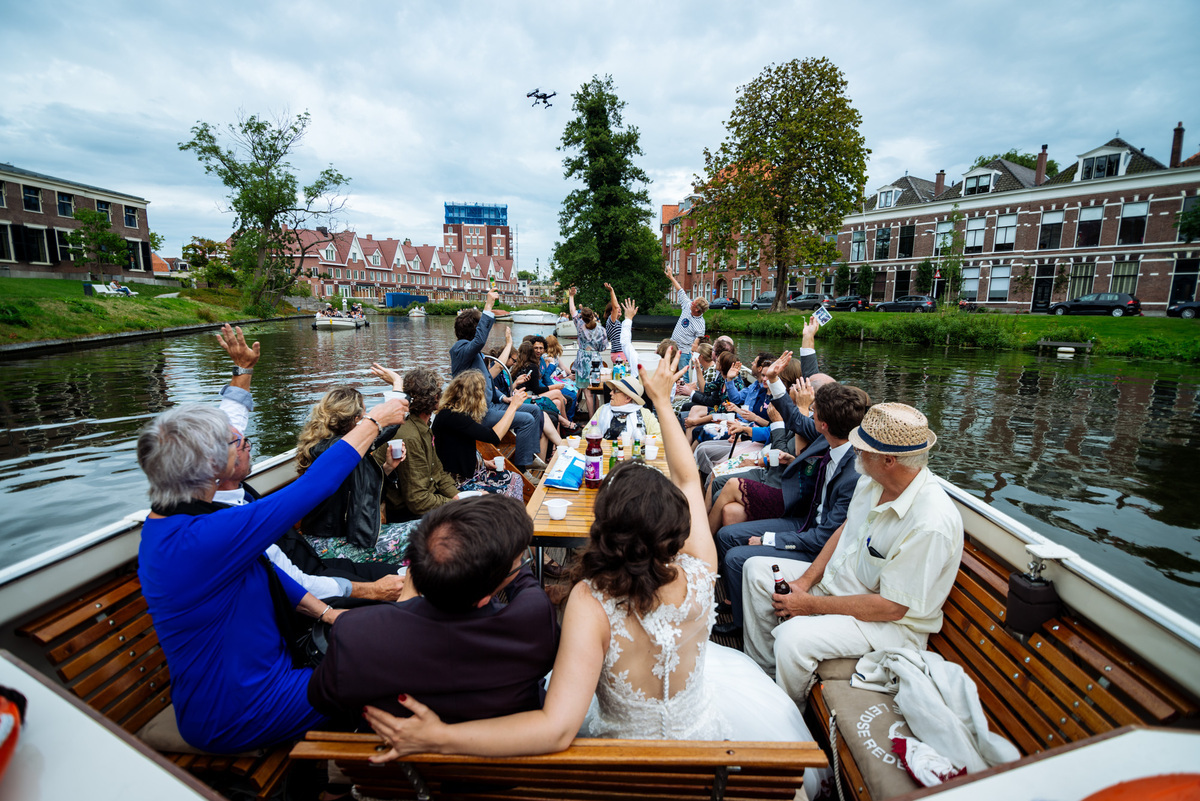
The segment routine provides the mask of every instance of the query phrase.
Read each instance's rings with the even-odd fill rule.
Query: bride
[[[447,725],[417,699],[402,694],[398,700],[414,714],[403,719],[369,706],[365,718],[392,749],[372,761],[384,762],[406,753],[433,753],[508,756],[548,753],[565,749],[576,735],[635,739],[752,740],[806,741],[812,739],[792,701],[745,654],[707,641],[714,619],[715,545],[708,526],[699,475],[685,436],[675,415],[663,415],[662,436],[672,479],[644,463],[624,461],[606,477],[597,495],[589,544],[582,554],[564,616],[561,640],[543,709],[503,717]],[[652,375],[641,371],[646,393],[659,409],[669,409],[678,359],[671,349]]]

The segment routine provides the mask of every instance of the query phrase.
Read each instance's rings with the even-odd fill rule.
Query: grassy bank
[[[84,296],[82,282],[52,279],[0,278],[0,343],[11,344],[51,339],[68,339],[91,335],[154,330],[207,323],[245,319],[242,297],[234,290],[184,290],[181,297],[165,298],[161,295],[180,292],[179,288],[134,284],[129,287],[140,294],[135,297]],[[282,314],[295,311],[289,306]]]
[[[1200,363],[1200,321],[1153,317],[1129,318],[1036,315],[968,314],[951,310],[932,314],[898,313],[834,313],[834,319],[821,330],[820,339],[824,341],[871,341],[889,343],[1004,349],[1033,349],[1040,339],[1094,343],[1093,353]],[[807,313],[798,312],[772,313],[739,310],[712,312],[706,315],[709,331],[721,333],[751,333],[765,336],[798,337]]]

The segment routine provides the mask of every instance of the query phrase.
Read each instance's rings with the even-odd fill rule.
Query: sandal
[[[564,567],[552,559],[548,558],[543,561],[542,570],[542,574],[545,578],[558,579],[564,575]]]

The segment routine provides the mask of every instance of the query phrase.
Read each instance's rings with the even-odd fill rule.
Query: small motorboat
[[[578,331],[573,321],[566,318],[559,318],[556,324],[555,334],[559,339],[566,338],[578,338]]]
[[[534,325],[556,325],[560,319],[557,314],[534,309],[527,309],[514,312],[507,316],[515,323]]]
[[[343,329],[355,329],[368,324],[364,317],[328,317],[318,312],[312,325],[313,330],[320,329],[334,330]]]
[[[423,318],[428,316],[424,308],[420,306],[415,306],[408,311],[407,316],[411,318]]]

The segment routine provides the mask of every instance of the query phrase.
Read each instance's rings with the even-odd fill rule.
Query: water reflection
[[[822,368],[841,380],[864,387],[875,401],[900,399],[925,411],[940,438],[931,460],[936,472],[1170,605],[1195,615],[1200,581],[1200,486],[1192,465],[1200,432],[1200,374],[1181,367],[1088,357],[1066,361],[1027,354],[855,345],[822,347]],[[135,460],[134,439],[144,420],[175,402],[209,400],[228,380],[230,364],[210,333],[8,363],[0,382],[0,485],[5,511],[0,524],[0,565],[12,562],[146,506],[144,482]],[[302,321],[249,327],[246,337],[261,340],[264,356],[254,375],[255,412],[250,430],[258,459],[292,447],[312,403],[328,388],[346,382],[375,397],[386,388],[366,372],[372,360],[403,370],[420,364],[446,371],[454,332],[449,318],[393,319],[354,331],[314,331]],[[799,343],[739,337],[742,352],[776,351]],[[499,325],[492,343],[504,342]],[[527,330],[514,325],[518,341]]]

